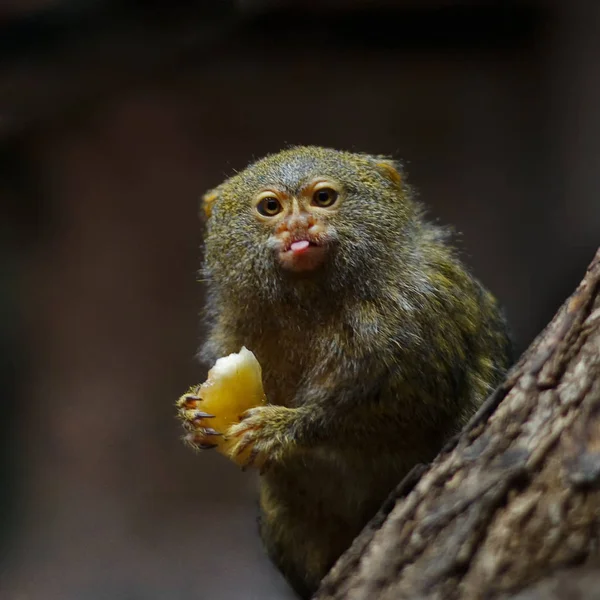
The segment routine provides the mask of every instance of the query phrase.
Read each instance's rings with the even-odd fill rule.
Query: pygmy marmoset
[[[241,438],[240,448],[252,448],[251,459],[262,465],[260,534],[271,558],[302,597],[307,597],[409,469],[417,463],[432,460],[446,439],[457,432],[503,375],[508,365],[510,349],[505,324],[494,298],[465,269],[450,244],[447,230],[426,221],[397,163],[387,158],[314,147],[295,147],[259,160],[205,195],[206,242],[203,274],[208,284],[207,319],[211,329],[201,355],[208,363],[245,346],[254,352],[262,367],[268,405],[249,410],[230,433]]]

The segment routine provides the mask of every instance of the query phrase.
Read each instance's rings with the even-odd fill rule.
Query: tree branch
[[[495,391],[457,438],[447,445],[429,468],[417,468],[405,479],[324,580],[316,596],[319,600],[398,599],[405,598],[450,599],[510,597],[521,600],[572,597],[576,590],[586,598],[593,598],[576,586],[577,570],[557,571],[582,563],[597,553],[600,529],[600,249],[580,285]],[[589,594],[600,579],[598,562],[595,571],[591,566]],[[574,581],[566,585],[570,572]]]

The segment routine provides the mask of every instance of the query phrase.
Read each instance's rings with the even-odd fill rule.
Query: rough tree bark
[[[581,284],[455,441],[448,444],[429,468],[415,468],[392,494],[385,505],[324,580],[315,598],[354,600],[511,598],[521,600],[600,598],[600,560],[597,553],[600,536],[600,253],[599,249]]]

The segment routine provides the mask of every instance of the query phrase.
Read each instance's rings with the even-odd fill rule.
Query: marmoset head
[[[295,147],[257,161],[204,196],[203,207],[207,218],[206,269],[208,277],[233,287],[271,285],[286,280],[293,286],[295,280],[359,277],[367,270],[381,267],[381,262],[396,259],[417,212],[402,178],[398,164],[384,157],[338,151],[316,147]]]

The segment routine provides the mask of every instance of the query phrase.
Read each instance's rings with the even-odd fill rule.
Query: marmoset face
[[[267,244],[272,250],[278,263],[283,269],[295,272],[311,271],[319,267],[327,258],[331,245],[338,238],[330,220],[338,211],[344,199],[343,187],[336,181],[326,177],[315,177],[292,192],[276,184],[267,186],[256,195],[252,202],[255,217],[269,233]]]
[[[401,241],[403,228],[409,217],[400,175],[391,161],[383,158],[312,147],[298,147],[265,157],[226,181],[204,197],[204,210],[208,217],[208,227],[206,240],[208,275],[240,290],[245,286],[275,286],[277,281],[287,281],[293,286],[294,274],[302,274],[302,279],[317,278],[317,273],[352,283],[357,275],[365,279],[368,271],[378,268],[395,253],[395,248]]]

